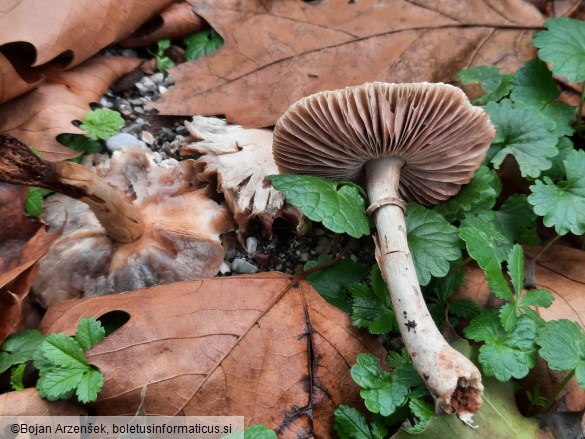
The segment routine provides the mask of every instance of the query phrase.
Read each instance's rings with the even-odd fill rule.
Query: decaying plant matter
[[[46,200],[45,219],[52,227],[63,227],[63,235],[39,263],[39,273],[33,286],[34,292],[45,306],[73,297],[99,295],[131,290],[152,285],[216,275],[225,254],[219,240],[219,235],[232,227],[232,221],[226,208],[208,198],[204,189],[198,189],[193,185],[194,171],[191,161],[172,164],[168,167],[157,166],[144,151],[133,149],[116,152],[109,163],[95,172],[83,166],[68,162],[51,163],[37,156],[26,146],[11,136],[2,135],[0,141],[3,153],[0,159],[0,182],[38,186],[59,192]]]
[[[465,418],[479,409],[483,399],[483,389],[480,372],[472,362],[450,346],[435,325],[424,301],[407,241],[407,231],[404,219],[405,199],[428,205],[443,201],[456,194],[461,186],[469,182],[485,157],[495,131],[482,108],[472,106],[462,91],[447,84],[402,84],[368,83],[361,86],[318,93],[302,99],[290,107],[280,119],[275,128],[273,151],[280,172],[316,175],[341,180],[350,180],[365,183],[371,203],[367,213],[374,216],[377,228],[376,250],[378,263],[389,287],[400,330],[415,367],[442,409]]]

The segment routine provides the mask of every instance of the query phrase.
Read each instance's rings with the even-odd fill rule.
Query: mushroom
[[[347,180],[365,184],[370,202],[367,212],[374,217],[377,230],[376,257],[388,287],[403,339],[415,367],[436,400],[437,406],[449,413],[455,412],[465,420],[478,410],[483,400],[483,389],[480,372],[472,362],[448,344],[434,323],[424,301],[408,245],[404,214],[407,200],[430,205],[446,200],[457,193],[461,186],[469,182],[485,157],[495,131],[484,109],[472,106],[462,91],[450,85],[425,83],[407,84],[367,83],[340,90],[322,92],[303,98],[291,106],[277,122],[274,133],[273,154],[280,172],[314,175],[339,180]]]
[[[227,209],[208,198],[204,189],[197,189],[190,183],[195,180],[191,161],[172,164],[168,167],[157,166],[144,150],[130,149],[116,152],[110,161],[96,172],[76,163],[66,162],[51,163],[35,155],[30,148],[9,135],[1,135],[0,181],[15,184],[40,186],[59,193],[45,200],[45,220],[53,227],[62,229],[62,235],[39,262],[39,272],[33,286],[34,293],[43,305],[49,306],[57,301],[76,297],[109,294],[170,282],[216,275],[225,255],[218,236],[234,226]]]

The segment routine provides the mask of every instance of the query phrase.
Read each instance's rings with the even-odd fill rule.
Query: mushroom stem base
[[[436,326],[428,310],[421,291],[413,261],[407,242],[407,232],[403,212],[400,206],[392,204],[384,204],[374,212],[378,235],[376,240],[376,257],[384,278],[389,288],[391,299],[401,334],[412,360],[413,365],[425,382],[430,392],[437,399],[437,405],[447,412],[456,412],[460,415],[477,412],[483,400],[483,389],[480,372],[471,361],[448,344]],[[398,190],[401,168],[404,162],[401,158],[389,158],[372,160],[366,164],[367,190],[372,203],[390,197],[399,198]]]

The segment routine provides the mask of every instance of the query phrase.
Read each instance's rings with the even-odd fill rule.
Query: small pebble
[[[108,150],[112,152],[123,149],[128,148],[146,148],[145,144],[132,135],[127,133],[119,133],[109,138],[106,142],[106,146]]]
[[[314,250],[319,254],[327,254],[331,253],[331,242],[329,237],[325,236],[321,236],[319,239],[318,243]]]
[[[258,268],[254,265],[242,258],[235,258],[231,264],[231,269],[235,272],[245,274],[252,274],[258,272]]]
[[[153,93],[157,91],[157,87],[155,83],[149,78],[147,77],[143,77],[140,81],[139,83],[142,84],[147,92]]]
[[[223,261],[220,266],[219,268],[219,272],[222,274],[230,273],[231,271],[229,264],[225,261]]]
[[[154,83],[161,83],[164,79],[164,74],[160,72],[159,72],[149,76],[149,79]]]
[[[163,86],[158,86],[158,90],[160,94],[163,94],[167,92],[168,90],[168,88]]]
[[[100,105],[105,108],[109,108],[113,107],[113,103],[111,101],[104,97],[103,96],[100,100]]]
[[[142,131],[141,136],[142,141],[143,141],[148,145],[153,145],[155,140],[154,135],[151,133],[147,131]]]
[[[257,238],[251,236],[246,239],[246,250],[249,257],[253,257],[257,251],[257,247],[258,243]]]
[[[358,259],[356,255],[352,253],[350,256],[350,259],[355,263],[359,262],[358,261]]]
[[[299,259],[299,261],[303,262],[307,262],[310,258],[310,253],[307,251],[302,251],[304,252],[300,252]]]

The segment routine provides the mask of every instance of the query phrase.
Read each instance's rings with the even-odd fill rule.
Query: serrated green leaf
[[[524,307],[532,306],[548,308],[553,302],[554,298],[551,292],[547,290],[537,289],[526,291],[525,295],[520,299],[520,305]]]
[[[488,376],[492,376],[501,381],[506,381],[512,378],[522,379],[536,363],[536,323],[524,315],[520,317],[516,326],[512,332],[506,332],[502,324],[497,310],[487,310],[472,320],[470,324],[464,331],[467,338],[477,341],[485,341],[484,345],[480,348],[479,361],[482,365],[484,373]]]
[[[370,234],[369,222],[365,212],[365,202],[357,188],[353,184],[336,182],[319,177],[289,174],[268,176],[274,188],[284,192],[288,202],[300,208],[303,213],[311,220],[320,222],[331,231],[338,233],[346,233],[355,238]]]
[[[355,263],[349,259],[342,259],[330,266],[306,276],[306,279],[325,300],[351,315],[352,304],[349,296],[346,291],[350,285],[359,283],[367,276],[369,269],[367,265]],[[304,269],[308,269],[309,263],[307,263]]]
[[[52,400],[59,399],[63,397],[68,392],[76,388],[81,381],[84,373],[87,369],[75,368],[54,368],[42,374],[37,382],[37,388],[43,395]]]
[[[85,155],[97,152],[100,146],[99,142],[96,141],[83,134],[68,134],[64,133],[57,136],[57,141],[67,147],[82,154],[77,157],[68,160],[77,163],[81,163]]]
[[[207,55],[214,52],[223,46],[224,40],[214,29],[208,29],[199,32],[188,37],[183,40],[185,47],[185,51],[184,56],[187,61],[191,61]]]
[[[0,374],[13,366],[33,359],[33,355],[45,337],[39,330],[33,329],[27,329],[20,332],[8,336],[1,346],[0,351]]]
[[[171,40],[167,38],[168,39],[162,39],[157,42],[157,47],[158,53],[163,54],[171,45]]]
[[[431,404],[427,403],[420,399],[415,398],[409,400],[409,407],[414,416],[418,419],[418,423],[407,430],[411,433],[419,433],[423,432],[426,428],[428,422],[433,418],[435,411],[435,407]]]
[[[355,408],[342,404],[334,411],[334,428],[340,439],[373,439],[370,429],[364,416]]]
[[[575,83],[581,82],[585,80],[585,23],[581,21],[565,17],[560,17],[547,20],[543,25],[549,29],[537,33],[534,37],[532,42],[538,49],[538,55],[541,60],[552,63],[551,68],[553,73],[557,76],[562,76]]]
[[[20,391],[24,390],[24,386],[23,382],[24,374],[26,367],[26,363],[22,363],[13,368],[11,372],[10,379],[10,383],[12,390],[16,391]]]
[[[496,218],[503,233],[508,239],[509,242],[519,242],[534,245],[538,245],[539,241],[536,229],[536,216],[527,200],[527,196],[523,194],[512,194],[502,205],[499,210],[494,212]]]
[[[406,397],[408,393],[408,386],[401,382],[394,380],[393,376],[381,369],[378,363],[378,359],[373,354],[359,354],[357,360],[357,364],[351,368],[351,375],[354,381],[363,389],[359,392],[369,410],[374,413],[379,413],[384,416],[390,415],[400,406],[406,402]]]
[[[491,161],[497,170],[508,154],[513,155],[517,162],[523,177],[537,178],[542,171],[551,168],[551,160],[558,152],[556,145],[559,137],[554,133],[555,123],[546,117],[538,110],[534,108],[521,106],[514,106],[509,99],[505,99],[498,103],[490,102],[485,107],[497,132],[492,144],[497,150]]]
[[[41,351],[46,359],[56,365],[65,368],[71,368],[84,369],[88,367],[87,361],[80,346],[73,338],[61,333],[54,333],[47,336],[43,341],[40,346]]]
[[[105,331],[100,322],[93,317],[88,318],[82,318],[78,324],[75,339],[84,351],[89,349],[105,338]]]
[[[446,302],[448,298],[454,294],[457,290],[463,284],[465,275],[464,271],[461,265],[455,263],[451,268],[447,276],[440,278],[435,278],[425,289],[425,293],[432,292],[437,296],[438,300],[442,303]]]
[[[566,136],[571,136],[575,131],[572,124],[576,119],[576,112],[574,107],[564,102],[554,102],[544,107],[541,111],[544,116],[555,122],[555,126],[553,132],[557,137]]]
[[[32,216],[37,217],[41,215],[43,210],[43,198],[41,188],[35,187],[29,187],[27,197],[25,204],[25,210],[27,214]]]
[[[516,103],[520,103],[527,106],[541,109],[546,105],[553,102],[560,96],[560,92],[551,72],[543,61],[537,60],[530,60],[517,70],[513,78],[510,99]]]
[[[493,170],[491,170],[486,166],[482,166],[476,172],[474,177],[469,184],[465,185],[456,196],[434,207],[433,210],[443,215],[450,222],[463,218],[464,214],[473,210],[487,209],[491,209],[494,205],[501,188],[501,184],[499,178]]]
[[[585,369],[585,333],[578,323],[570,320],[562,319],[547,322],[543,327],[539,328],[536,342],[540,347],[539,354],[548,364],[550,368],[555,370],[568,371],[578,368]],[[585,381],[579,381],[580,386],[585,387]]]
[[[407,229],[407,238],[420,285],[426,285],[431,281],[431,276],[442,277],[448,273],[450,266],[449,261],[453,261],[461,258],[457,228],[449,224],[443,216],[433,211],[415,203],[408,203],[405,218]]]
[[[516,307],[513,303],[507,303],[501,307],[499,312],[500,320],[506,332],[511,332],[517,327],[519,319],[519,313]]]
[[[566,180],[555,183],[548,177],[544,177],[543,181],[537,180],[534,185],[530,186],[532,193],[528,198],[528,202],[533,205],[535,214],[543,217],[544,224],[548,227],[554,227],[558,234],[563,235],[569,232],[580,235],[585,233],[585,151],[578,151],[572,150],[567,155],[564,165],[566,173]]]
[[[103,109],[98,109],[86,112],[82,123],[79,128],[85,131],[87,136],[91,139],[96,140],[106,140],[119,132],[124,125],[124,120],[120,114],[116,111],[105,108]]]
[[[456,74],[463,84],[467,84],[479,82],[481,88],[487,93],[472,102],[483,105],[491,101],[498,101],[502,98],[508,95],[511,89],[511,84],[513,76],[509,74],[502,74],[500,68],[491,66],[479,66],[461,71]]]
[[[519,244],[515,244],[510,251],[507,259],[508,273],[510,278],[517,298],[519,298],[524,286],[524,254],[522,248]]]
[[[97,370],[88,368],[83,374],[81,379],[77,386],[76,395],[79,401],[86,404],[94,401],[97,399],[97,395],[104,385],[103,375]]]
[[[453,300],[449,301],[450,306],[449,311],[454,316],[464,319],[469,320],[475,317],[481,313],[482,309],[480,305],[475,302],[471,300],[465,299],[460,299],[458,300]]]
[[[352,313],[352,324],[357,327],[363,328],[367,328],[371,334],[383,334],[389,332],[393,329],[397,329],[395,314],[391,307],[389,300],[381,301],[370,287],[360,284],[355,284],[348,287],[353,298]]]
[[[564,163],[567,159],[569,153],[574,150],[573,142],[569,138],[565,137],[561,137],[557,144],[557,148],[559,152],[552,160],[552,165],[550,169],[545,171],[541,174],[541,177],[545,176],[549,177],[554,181],[558,181],[562,180],[566,178],[566,173]]]

